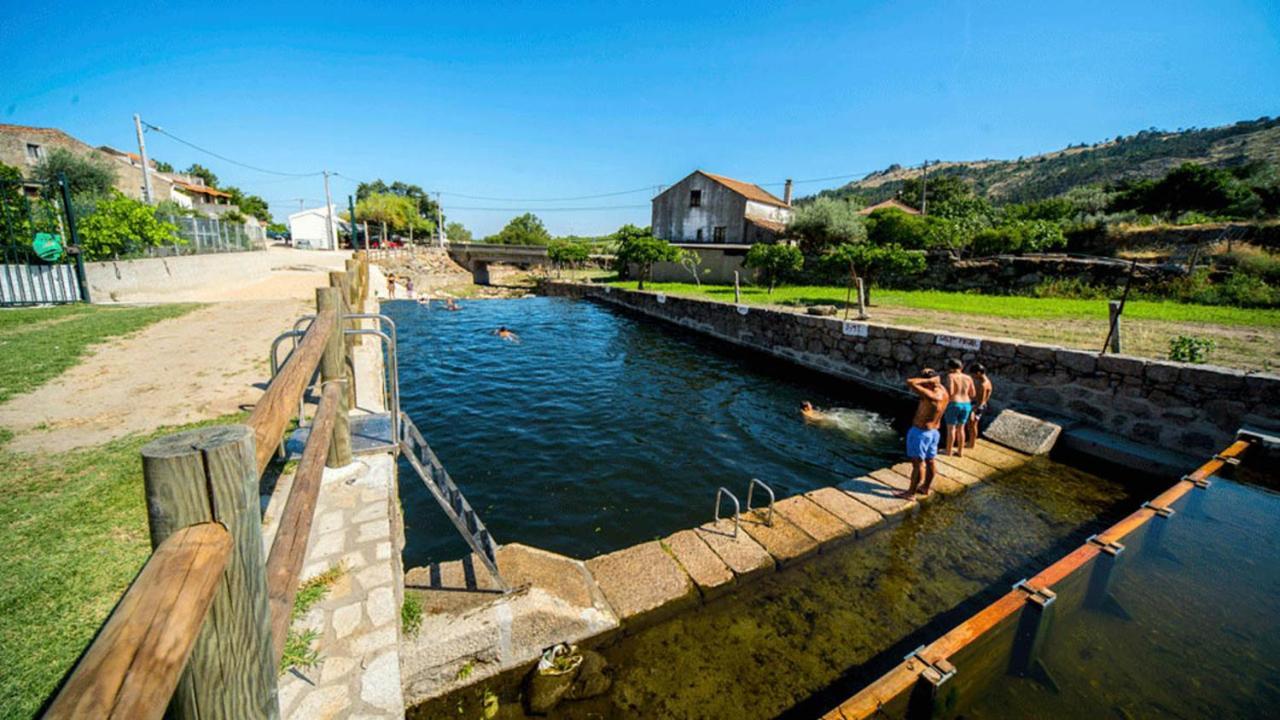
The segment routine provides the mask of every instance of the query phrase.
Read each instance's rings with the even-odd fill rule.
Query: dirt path
[[[12,398],[0,408],[0,425],[15,432],[7,447],[20,452],[57,451],[100,444],[129,434],[226,415],[256,401],[269,374],[267,352],[274,337],[309,308],[300,298],[217,303],[179,318],[161,321],[134,335],[99,345],[89,358],[33,392]]]

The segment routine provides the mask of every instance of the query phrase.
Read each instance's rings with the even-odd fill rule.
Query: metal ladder
[[[399,445],[403,456],[410,464],[472,550],[481,560],[501,591],[508,592],[510,588],[501,576],[497,566],[497,545],[486,527],[422,436],[407,414],[401,414]]]

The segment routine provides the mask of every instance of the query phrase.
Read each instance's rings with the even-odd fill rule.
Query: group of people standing
[[[908,379],[906,384],[920,399],[906,438],[907,455],[912,467],[910,487],[898,494],[908,498],[918,495],[928,496],[936,473],[935,459],[941,449],[942,454],[961,457],[965,448],[973,448],[978,434],[980,418],[986,411],[994,387],[982,363],[973,363],[967,375],[960,360],[952,358],[947,361],[945,375],[941,376],[933,368],[924,368],[917,377]]]

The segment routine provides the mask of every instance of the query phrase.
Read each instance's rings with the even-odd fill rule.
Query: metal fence
[[[161,245],[147,248],[143,254],[151,257],[249,251],[265,248],[265,234],[262,228],[215,218],[162,215],[160,219],[177,226],[177,236],[171,245]]]
[[[75,216],[65,181],[42,188],[38,197],[28,197],[23,182],[0,180],[0,306],[12,306],[69,303],[90,300],[75,228]]]

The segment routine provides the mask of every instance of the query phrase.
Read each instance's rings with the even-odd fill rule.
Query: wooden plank
[[[279,445],[284,432],[295,412],[298,401],[315,372],[325,348],[326,342],[335,325],[335,318],[329,310],[317,314],[298,347],[290,353],[283,366],[256,404],[246,423],[253,430],[257,474],[261,475],[275,450]]]
[[[881,707],[889,704],[913,687],[924,668],[923,664],[913,661],[903,661],[864,689],[823,716],[823,720],[861,720],[879,716]]]
[[[201,628],[170,705],[168,717],[186,719],[276,718],[279,714],[276,692],[276,665],[272,653],[259,503],[259,472],[255,469],[254,432],[243,424],[196,429],[163,437],[142,447],[144,485],[153,548],[187,525],[217,520],[226,527],[234,547],[205,624]]]
[[[43,717],[51,719],[94,717],[129,719],[157,719],[163,716],[212,601],[231,551],[231,538],[222,524],[202,523],[179,530],[161,543],[130,586],[75,667]]]
[[[303,565],[322,477],[333,431],[334,422],[344,394],[339,384],[332,383],[325,386],[309,439],[299,463],[268,558],[266,571],[271,620],[272,647],[276,662],[282,656],[301,570]]]

